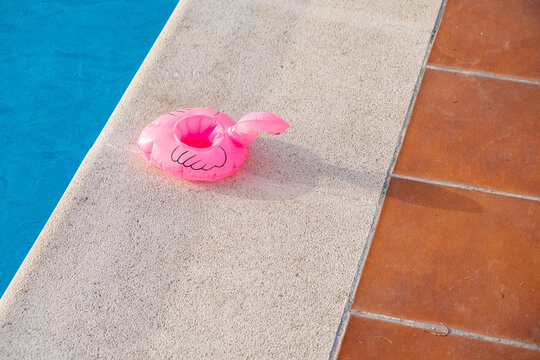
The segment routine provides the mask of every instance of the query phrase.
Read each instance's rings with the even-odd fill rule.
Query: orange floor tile
[[[534,0],[448,0],[442,21],[427,63],[465,69],[540,80],[540,1]]]
[[[354,309],[436,324],[442,323],[447,327],[534,344],[540,344],[540,251],[540,202],[440,186],[400,179],[392,179],[388,189],[370,251],[358,287],[353,305]]]
[[[432,47],[420,85],[366,259],[361,265],[360,276],[337,357],[343,359],[540,359],[540,193],[540,33],[540,0],[447,0],[443,16]],[[421,324],[406,326],[359,316],[361,312],[443,326],[452,329],[445,337],[423,329]],[[472,337],[456,335],[462,330]],[[504,345],[498,342],[506,340],[513,345]]]
[[[424,76],[394,171],[399,174],[466,184],[520,194],[540,196],[540,86],[515,82],[427,69]]]
[[[406,360],[410,359],[419,360],[454,360],[458,359],[497,360],[531,360],[540,359],[540,352],[455,335],[439,336],[432,334],[426,330],[351,315],[343,340],[338,359],[343,360]]]

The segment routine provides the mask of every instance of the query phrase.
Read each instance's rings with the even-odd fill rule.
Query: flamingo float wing
[[[186,148],[182,146],[178,146],[171,152],[171,160],[187,168],[190,168],[194,170],[199,170],[208,171],[214,168],[220,168],[224,166],[227,160],[227,155],[225,151],[220,145],[203,152],[197,151],[200,149],[190,149],[186,150]]]

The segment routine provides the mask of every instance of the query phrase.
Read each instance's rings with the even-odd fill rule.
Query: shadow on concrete
[[[252,199],[281,200],[298,197],[312,191],[323,178],[333,178],[332,184],[339,186],[340,181],[379,193],[382,187],[379,179],[384,179],[385,175],[367,170],[358,170],[330,164],[324,161],[312,151],[304,147],[275,138],[259,138],[250,147],[250,153],[242,168],[232,177],[213,183],[194,183],[198,189],[239,197]]]

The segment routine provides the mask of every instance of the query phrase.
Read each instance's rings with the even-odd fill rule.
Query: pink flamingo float
[[[209,108],[187,108],[177,110],[161,116],[156,120],[147,125],[138,139],[138,145],[151,163],[176,176],[187,180],[208,181],[214,181],[234,174],[244,162],[249,152],[249,144],[253,142],[260,131],[278,135],[287,130],[289,126],[287,122],[272,113],[264,112],[255,112],[247,114],[236,123],[226,114]]]

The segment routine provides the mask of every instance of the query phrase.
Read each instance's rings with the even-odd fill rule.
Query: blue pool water
[[[2,294],[25,257],[88,150],[91,146],[174,8],[176,0],[2,0],[0,4],[0,138],[1,153],[0,158],[0,294]]]

